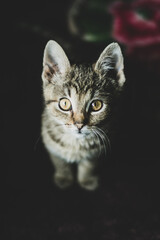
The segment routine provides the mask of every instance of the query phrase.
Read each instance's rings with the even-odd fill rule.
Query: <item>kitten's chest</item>
[[[48,133],[43,136],[44,142],[47,149],[50,153],[51,154],[61,158],[68,162],[79,162],[82,160],[90,160],[97,157],[98,156],[100,151],[100,147],[98,143],[95,138],[91,137],[87,138],[83,137],[76,137],[71,135],[73,134],[59,134],[58,136],[52,135]]]

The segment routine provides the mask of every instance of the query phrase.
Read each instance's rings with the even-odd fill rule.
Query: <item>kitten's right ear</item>
[[[125,78],[123,70],[124,66],[122,53],[118,43],[111,43],[104,49],[94,67],[94,70],[100,74],[112,77],[115,81],[117,81],[119,86],[122,87],[125,81]]]
[[[46,45],[44,52],[43,63],[43,69],[42,78],[49,81],[50,83],[54,78],[54,76],[58,74],[63,75],[65,74],[70,67],[70,64],[68,59],[65,53],[61,47],[58,43],[52,40],[50,40]]]

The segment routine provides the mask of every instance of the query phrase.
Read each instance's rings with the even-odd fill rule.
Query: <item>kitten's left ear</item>
[[[117,80],[120,87],[122,87],[125,81],[125,78],[123,70],[124,66],[123,62],[123,58],[121,50],[118,44],[119,43],[111,43],[111,44],[107,46],[101,54],[99,58],[94,67],[95,71],[103,75],[110,76],[116,80]]]

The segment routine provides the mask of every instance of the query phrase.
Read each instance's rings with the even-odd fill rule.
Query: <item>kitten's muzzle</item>
[[[83,128],[84,124],[82,123],[75,123],[76,127],[78,128],[78,132],[81,133],[81,129]]]

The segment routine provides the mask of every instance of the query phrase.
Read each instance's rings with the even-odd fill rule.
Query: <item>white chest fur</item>
[[[78,162],[82,160],[90,160],[98,156],[99,155],[100,147],[97,143],[95,137],[91,135],[91,136],[87,138],[81,137],[77,137],[73,135],[63,134],[61,137],[61,145],[59,142],[53,141],[49,135],[50,134],[45,133],[44,135],[42,131],[43,141],[45,145],[45,146],[49,152],[49,153],[58,157],[65,160],[65,161],[73,163],[74,162]]]

